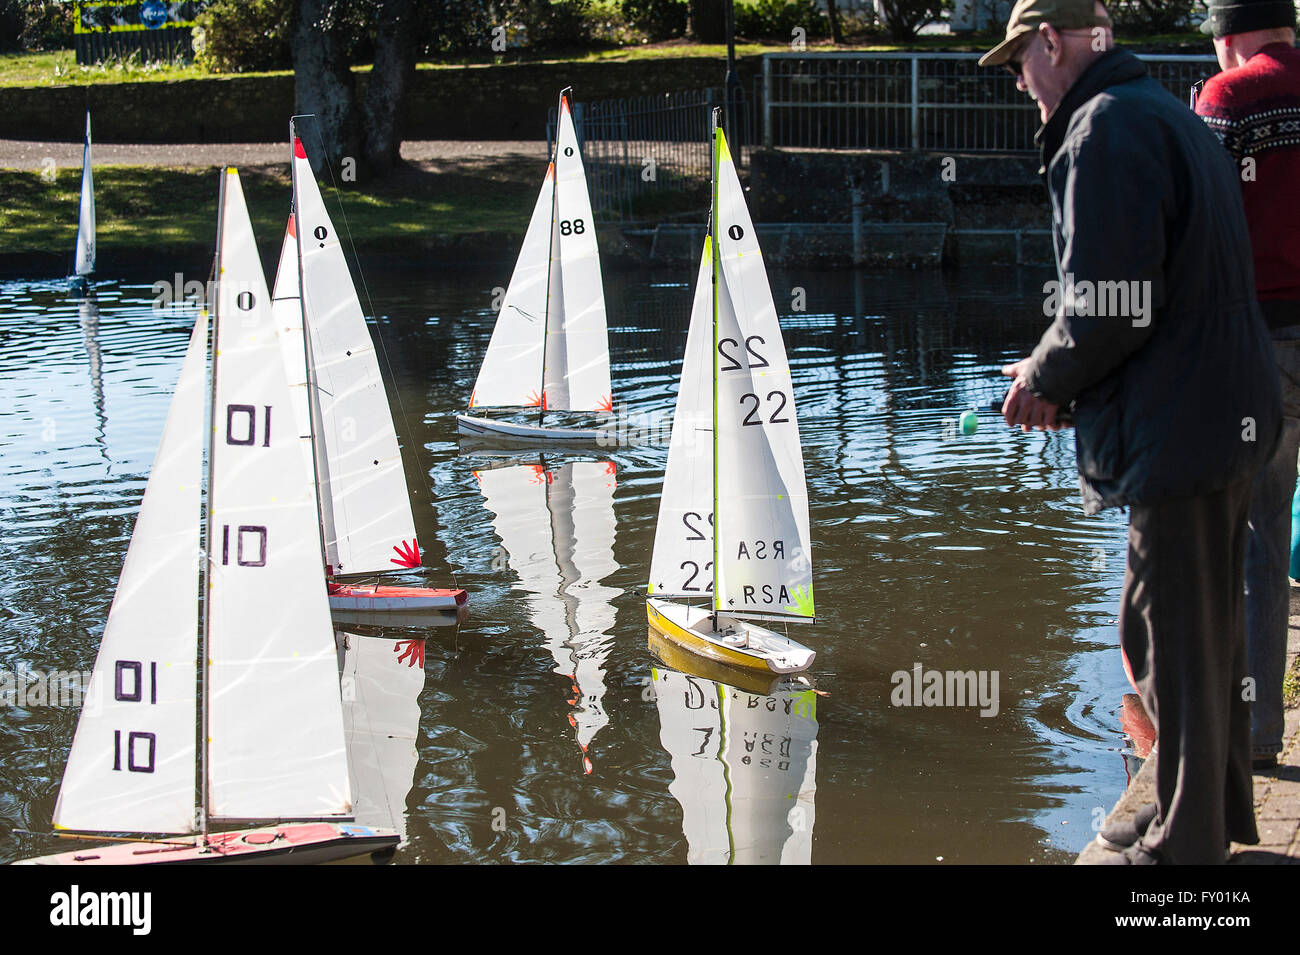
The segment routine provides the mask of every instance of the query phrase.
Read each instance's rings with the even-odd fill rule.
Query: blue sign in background
[[[157,29],[166,24],[169,18],[168,7],[160,0],[145,0],[141,6],[140,17],[143,24],[150,29]]]

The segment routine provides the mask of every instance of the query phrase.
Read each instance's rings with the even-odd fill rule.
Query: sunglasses
[[[1019,77],[1023,72],[1023,62],[1024,56],[1027,52],[1037,33],[1031,33],[1026,40],[1022,41],[1018,46],[1014,55],[1006,61],[1005,66],[1011,72],[1013,76]]]

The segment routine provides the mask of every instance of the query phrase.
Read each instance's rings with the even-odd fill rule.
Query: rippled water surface
[[[985,414],[975,435],[960,435],[955,416],[1002,394],[996,369],[1026,352],[1040,332],[1043,273],[1025,269],[876,275],[821,271],[770,276],[791,359],[811,504],[819,623],[794,634],[819,653],[808,687],[733,687],[658,661],[648,649],[644,594],[666,447],[651,445],[586,455],[520,455],[509,461],[459,446],[452,414],[464,407],[492,328],[496,272],[390,273],[369,269],[367,275],[430,580],[469,589],[471,614],[462,624],[396,636],[424,640],[424,684],[402,684],[420,705],[400,709],[417,746],[398,863],[510,861],[1067,862],[1092,836],[1096,808],[1110,809],[1126,782],[1118,709],[1126,688],[1113,624],[1125,557],[1123,515],[1084,518],[1079,508],[1071,433],[1022,435]],[[70,296],[61,283],[0,284],[0,670],[90,669],[194,317],[186,308],[152,309],[152,278],[100,283],[93,306]],[[606,275],[615,398],[654,430],[670,421],[694,278],[684,270]],[[0,862],[64,847],[12,829],[48,830],[76,719],[75,708],[0,706]],[[998,677],[998,712],[982,717],[978,707],[894,707],[892,674],[923,669],[988,671]],[[399,810],[408,760],[383,785]],[[806,311],[791,311],[795,287],[805,289]]]

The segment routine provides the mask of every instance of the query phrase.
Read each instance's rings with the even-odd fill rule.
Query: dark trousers
[[[1121,643],[1158,736],[1156,756],[1158,815],[1143,839],[1143,846],[1175,864],[1221,864],[1229,840],[1251,844],[1258,842],[1253,811],[1250,722],[1243,586],[1244,559],[1251,488],[1249,479],[1201,497],[1131,507],[1128,556],[1119,620]]]

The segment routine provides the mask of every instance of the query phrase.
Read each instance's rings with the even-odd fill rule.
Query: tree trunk
[[[690,24],[687,34],[700,43],[725,43],[727,39],[725,26],[726,20],[726,4],[731,0],[689,0]]]
[[[385,175],[400,163],[402,104],[414,71],[417,49],[416,0],[381,0],[379,25],[375,40],[374,64],[364,98],[365,126],[364,157],[370,170],[377,175]]]
[[[841,23],[837,7],[836,0],[827,0],[827,12],[833,45],[843,43]]]
[[[331,25],[332,0],[297,0],[292,46],[294,67],[296,112],[300,114],[314,114],[316,120],[303,123],[304,143],[317,175],[322,175],[328,165],[337,180],[342,159],[358,157],[360,141],[354,88],[343,44]]]

